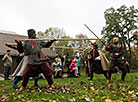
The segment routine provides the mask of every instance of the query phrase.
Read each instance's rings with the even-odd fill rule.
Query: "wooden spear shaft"
[[[55,46],[50,46],[50,48],[65,49],[69,49],[78,50],[83,50],[85,48],[77,48],[67,47]],[[15,43],[6,43],[7,45],[12,46],[17,46],[17,44]]]
[[[61,49],[67,49],[80,50],[84,50],[84,48],[78,48],[66,47],[54,46],[50,46],[50,48],[54,48]]]
[[[13,46],[17,46],[17,43],[6,43],[6,45]]]
[[[104,38],[96,39],[98,38],[61,38],[59,39],[55,39],[58,41],[67,41],[80,40],[108,40]],[[51,40],[56,40],[53,38],[49,38],[45,39],[19,39],[17,40],[24,41],[38,41]]]

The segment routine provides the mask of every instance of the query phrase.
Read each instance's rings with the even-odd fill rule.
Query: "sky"
[[[100,37],[101,37],[101,31],[104,26],[105,26],[104,11],[112,7],[116,9],[122,6],[123,5],[127,5],[125,6],[129,7],[133,5],[137,10],[138,8],[138,0],[0,0],[0,30],[16,32],[17,34],[26,35],[27,35],[27,30],[31,28],[36,30],[36,32],[41,31],[43,32],[50,27],[57,27],[65,30],[66,34],[74,38],[76,34],[86,34],[89,38],[93,38],[95,36],[83,25],[85,24],[90,27],[92,31]]]

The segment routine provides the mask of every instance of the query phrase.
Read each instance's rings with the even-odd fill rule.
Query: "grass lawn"
[[[91,102],[138,102],[138,73],[130,73],[126,75],[126,80],[125,82],[121,82],[120,80],[121,78],[121,74],[113,74],[111,83],[106,84],[106,80],[103,75],[99,75],[95,74],[94,76],[94,80],[92,81],[88,81],[88,77],[83,74],[78,78],[70,78],[54,79],[54,84],[55,88],[56,89],[52,90],[47,89],[48,85],[46,81],[44,80],[39,80],[39,84],[42,86],[40,88],[34,87],[33,86],[34,81],[29,81],[29,82],[25,91],[21,92],[20,92],[12,87],[12,83],[14,82],[8,81],[0,81],[0,101],[21,102],[23,101],[28,102],[88,102],[86,101]],[[19,83],[19,87],[21,84],[22,83]]]

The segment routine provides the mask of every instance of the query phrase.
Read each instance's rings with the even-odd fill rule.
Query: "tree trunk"
[[[131,57],[132,53],[131,49],[130,44],[128,45],[129,51],[129,63],[131,67]]]

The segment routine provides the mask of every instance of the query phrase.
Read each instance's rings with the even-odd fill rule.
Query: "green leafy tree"
[[[113,37],[119,37],[121,45],[122,43],[124,47],[125,56],[129,59],[130,64],[131,62],[131,52],[132,54],[131,47],[131,43],[137,38],[136,35],[133,35],[133,31],[134,33],[138,28],[137,26],[138,22],[138,10],[133,7],[135,6],[132,6],[128,8],[124,5],[119,8],[117,9],[112,8],[112,7],[108,9],[104,12],[104,16],[106,21],[106,25],[103,28],[102,33],[103,37],[107,38],[109,39],[107,43],[109,44],[113,42],[112,41]]]
[[[135,31],[133,34],[133,43],[134,47],[138,47],[138,31]]]
[[[64,29],[63,28],[61,29],[62,28],[52,27],[54,28],[50,27],[48,29],[47,28],[45,32],[40,32],[42,31],[38,32],[38,37],[41,38],[60,38],[66,35],[66,33]]]
[[[138,68],[138,63],[135,62],[138,62],[138,32],[136,30],[133,34],[134,36],[132,37],[136,40],[133,40],[133,47],[131,47],[132,51],[132,56],[134,57],[131,58],[132,64],[133,65],[132,68]]]

